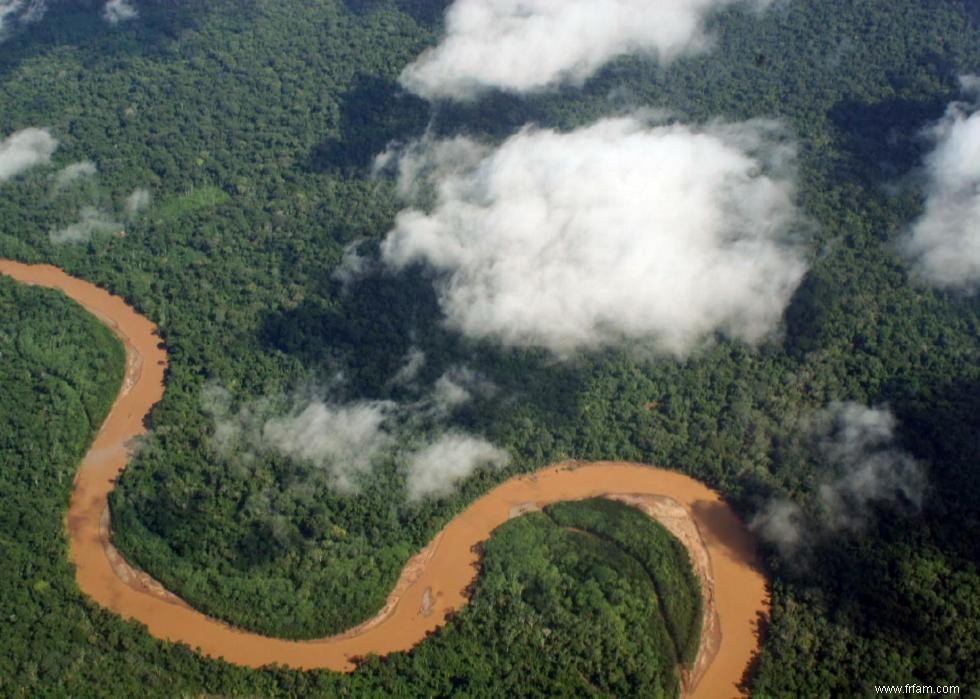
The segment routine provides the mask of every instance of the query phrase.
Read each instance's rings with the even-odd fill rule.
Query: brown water
[[[306,669],[323,668],[350,672],[354,657],[408,650],[445,622],[447,615],[467,604],[466,590],[477,576],[475,547],[511,516],[512,509],[611,494],[666,495],[689,510],[709,553],[722,640],[716,656],[690,696],[717,699],[742,695],[737,687],[759,646],[758,623],[768,612],[767,583],[758,568],[754,543],[749,533],[718,494],[699,482],[677,473],[638,464],[605,462],[551,466],[533,474],[512,478],[485,495],[448,523],[432,543],[407,566],[384,609],[375,618],[343,634],[319,640],[293,641],[270,638],[240,630],[208,617],[162,589],[156,581],[124,564],[108,541],[107,496],[129,459],[128,441],[144,433],[143,417],[162,396],[166,353],[160,346],[155,326],[122,301],[95,286],[49,266],[30,266],[0,259],[0,272],[22,282],[59,289],[101,320],[123,340],[127,353],[127,373],[121,393],[78,470],[66,522],[79,588],[100,605],[145,624],[152,635],[162,639],[186,643],[209,656],[252,667],[275,663]]]

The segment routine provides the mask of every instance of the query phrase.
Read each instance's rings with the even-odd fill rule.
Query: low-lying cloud
[[[109,23],[114,25],[124,21],[135,19],[138,15],[137,10],[130,4],[129,0],[107,0],[103,9],[103,18]]]
[[[54,175],[54,188],[56,193],[62,191],[77,182],[84,179],[97,175],[97,167],[93,161],[81,161],[70,164],[64,167]]]
[[[913,226],[906,248],[923,275],[936,286],[973,292],[980,288],[980,77],[968,76],[961,79],[964,90],[973,100],[950,103],[944,116],[927,131],[935,146],[925,159],[926,187],[925,211]]]
[[[133,219],[150,205],[152,197],[149,191],[144,188],[135,188],[126,199],[124,205],[124,213],[128,219]]]
[[[0,43],[10,36],[15,29],[40,20],[46,11],[46,0],[0,0]]]
[[[0,183],[8,180],[21,174],[34,167],[49,163],[52,155],[58,147],[58,142],[47,129],[33,128],[27,128],[13,133],[0,143]]]
[[[425,52],[402,72],[401,83],[409,90],[428,99],[446,98],[467,99],[490,87],[516,92],[536,91],[562,83],[580,84],[607,62],[626,53],[642,53],[666,62],[683,55],[704,51],[711,43],[704,25],[708,14],[717,9],[732,4],[738,0],[553,0],[456,0],[445,14],[446,35],[438,45]],[[754,0],[751,4],[763,8],[769,0]]]
[[[63,228],[50,231],[49,238],[53,244],[75,244],[88,242],[94,237],[102,233],[125,234],[124,225],[119,218],[131,223],[138,217],[139,213],[149,205],[151,200],[149,191],[137,187],[123,202],[121,211],[114,207],[116,213],[110,213],[96,204],[84,206],[79,210],[77,221]],[[55,193],[61,191],[77,180],[95,174],[95,167],[91,163],[83,162],[68,166],[60,171],[55,177]]]
[[[356,489],[358,476],[370,471],[378,457],[391,447],[393,438],[389,428],[396,407],[393,403],[381,401],[362,401],[336,405],[321,399],[296,396],[290,398],[264,399],[247,403],[233,412],[229,409],[230,395],[223,389],[212,386],[205,391],[203,401],[205,409],[215,419],[214,447],[225,455],[237,452],[252,454],[271,451],[319,469],[336,488],[346,492]]]
[[[471,399],[471,391],[486,391],[487,383],[468,370],[453,369],[438,380],[431,397],[413,403],[373,400],[332,402],[322,397],[300,394],[255,400],[232,410],[230,393],[220,387],[210,386],[204,392],[203,405],[214,421],[213,447],[220,453],[250,461],[261,453],[274,453],[311,467],[324,476],[331,486],[341,493],[354,493],[382,460],[394,460],[402,466],[410,501],[451,494],[458,483],[479,467],[499,467],[509,463],[509,456],[482,438],[440,426],[452,410]],[[433,433],[428,441],[408,451],[401,446],[415,433]]]
[[[894,444],[896,421],[889,409],[871,408],[855,403],[835,403],[815,417],[811,430],[818,439],[818,450],[823,460],[838,472],[838,476],[819,486],[816,496],[815,511],[808,516],[798,504],[786,499],[773,500],[753,519],[751,527],[790,559],[804,547],[830,534],[862,528],[868,520],[871,504],[886,503],[896,510],[918,510],[921,506],[926,486],[926,480],[921,464]]]
[[[447,433],[428,446],[410,455],[407,461],[408,486],[409,498],[415,500],[430,496],[444,496],[452,492],[459,482],[480,467],[502,468],[510,462],[509,454],[483,439],[460,433]]]
[[[64,228],[51,231],[49,237],[52,243],[57,244],[83,243],[91,240],[93,236],[102,233],[113,233],[122,230],[123,226],[108,213],[94,206],[83,206],[79,212],[79,220]]]
[[[262,426],[261,439],[283,455],[301,460],[328,470],[341,490],[349,490],[355,485],[355,475],[370,471],[375,459],[391,446],[393,437],[386,428],[393,404],[375,401],[332,406],[315,400],[285,416],[269,418]]]
[[[794,202],[794,148],[773,122],[712,123],[701,127],[653,123],[647,114],[603,120],[569,133],[527,127],[494,149],[462,137],[444,141],[420,141],[398,154],[379,158],[379,166],[397,162],[401,194],[428,200],[428,206],[403,210],[382,245],[382,259],[393,270],[423,262],[438,272],[437,296],[450,326],[473,338],[490,338],[511,346],[547,348],[557,355],[634,340],[650,343],[658,350],[683,356],[716,332],[754,343],[771,333],[806,269],[799,247],[793,241],[802,217]]]

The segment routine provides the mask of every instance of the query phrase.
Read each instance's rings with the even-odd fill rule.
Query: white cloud
[[[683,55],[705,50],[711,43],[703,25],[708,14],[718,8],[733,4],[732,0],[456,0],[445,14],[446,35],[437,46],[426,51],[402,72],[401,81],[406,88],[426,98],[470,98],[489,87],[518,92],[541,90],[563,82],[580,84],[610,60],[627,53],[644,53],[665,62]],[[769,0],[755,0],[754,5],[763,8]]]
[[[26,128],[10,135],[0,143],[0,183],[10,179],[36,166],[49,163],[51,157],[58,145],[57,140],[51,136],[48,130],[36,128]]]
[[[808,431],[819,438],[819,454],[839,475],[817,487],[815,515],[809,519],[797,503],[783,499],[772,501],[753,519],[751,525],[763,538],[776,546],[784,556],[792,557],[804,546],[824,536],[847,530],[859,530],[867,521],[872,503],[886,503],[897,509],[908,508],[915,510],[921,507],[926,481],[921,465],[894,444],[896,421],[889,409],[871,408],[859,404],[835,402],[814,417]]]
[[[126,217],[132,219],[149,206],[152,199],[150,192],[144,188],[135,188],[126,199],[124,208]]]
[[[333,404],[317,398],[294,396],[288,400],[282,396],[251,401],[231,411],[232,398],[226,389],[213,385],[207,387],[202,396],[203,408],[214,418],[213,446],[224,455],[245,454],[248,461],[257,453],[273,452],[318,468],[341,491],[349,492],[356,489],[356,476],[370,471],[376,459],[393,446],[392,425],[397,405],[383,401],[362,401],[343,404]]]
[[[87,206],[81,208],[79,221],[65,228],[51,232],[49,236],[52,243],[59,244],[80,243],[89,241],[93,235],[100,233],[118,232],[122,229],[122,225],[105,212],[95,207]]]
[[[136,18],[138,14],[137,10],[130,4],[129,0],[107,0],[104,6],[103,12],[103,16],[105,20],[114,25],[118,23]]]
[[[438,410],[443,412],[447,412],[470,401],[472,397],[470,391],[457,379],[447,372],[438,379],[435,384],[433,394],[433,399]]]
[[[418,430],[421,417],[437,418],[433,424],[439,425],[436,398],[410,403],[362,400],[345,403],[331,403],[323,399],[297,395],[290,398],[281,396],[248,402],[233,411],[231,395],[224,388],[207,386],[202,396],[202,406],[214,418],[215,430],[212,440],[215,450],[227,456],[236,456],[245,464],[260,454],[274,453],[317,468],[339,492],[356,492],[361,476],[369,474],[382,459],[395,457],[407,435]],[[501,466],[509,462],[509,456],[483,439],[456,431],[447,432],[437,426],[435,438],[403,457],[410,499],[449,494],[461,480],[482,465]]]
[[[426,356],[424,352],[418,348],[413,346],[409,349],[404,358],[402,365],[391,379],[391,383],[395,385],[404,385],[413,383],[426,362]]]
[[[928,280],[937,286],[975,292],[980,286],[980,77],[968,76],[961,79],[965,91],[976,99],[973,103],[955,102],[949,106],[944,117],[928,131],[936,146],[925,159],[925,170],[927,178],[925,212],[913,225],[912,234],[906,245],[907,252],[916,260],[918,268]]]
[[[463,366],[454,366],[442,374],[435,382],[430,400],[436,415],[449,415],[457,408],[469,402],[475,396],[490,396],[498,389],[493,383],[469,367]]]
[[[789,500],[772,500],[750,521],[750,528],[759,534],[761,538],[773,545],[779,550],[780,554],[787,558],[793,557],[803,544],[807,522],[799,505]]]
[[[788,241],[801,218],[794,204],[793,151],[772,122],[715,123],[699,128],[682,125],[651,125],[645,115],[608,119],[569,133],[526,128],[493,150],[463,138],[414,144],[400,158],[399,188],[407,195],[422,195],[433,201],[427,211],[414,208],[402,211],[382,246],[383,259],[392,269],[423,261],[441,273],[437,294],[449,325],[474,338],[493,338],[512,346],[543,346],[561,357],[576,350],[636,340],[651,342],[655,348],[682,356],[717,331],[752,343],[772,332],[806,269],[798,248]]]
[[[75,182],[81,179],[93,176],[97,173],[97,166],[91,161],[80,161],[66,166],[59,171],[54,175],[55,187],[55,191],[60,191],[68,187]]]
[[[0,44],[9,36],[15,24],[22,26],[41,20],[46,10],[46,0],[0,0]]]
[[[341,260],[332,273],[332,278],[340,282],[345,288],[371,271],[374,263],[371,257],[360,254],[360,247],[363,243],[362,238],[345,245]]]
[[[828,411],[833,424],[831,436],[823,442],[823,450],[830,462],[844,471],[836,481],[819,487],[819,497],[826,525],[833,531],[860,528],[866,519],[868,505],[873,502],[904,503],[918,510],[921,505],[925,484],[925,477],[920,465],[908,454],[894,446],[896,420],[888,409],[874,409],[853,403],[833,403]]]
[[[447,433],[428,446],[412,454],[407,458],[406,467],[409,497],[414,500],[430,496],[448,495],[460,481],[470,475],[481,466],[499,468],[507,465],[511,459],[507,453],[482,439],[459,433]]]
[[[393,405],[385,402],[367,401],[343,405],[330,405],[315,401],[284,416],[268,419],[263,425],[261,439],[283,455],[315,465],[329,471],[338,487],[346,491],[353,487],[356,474],[369,472],[376,458],[392,445],[392,436],[385,427]]]

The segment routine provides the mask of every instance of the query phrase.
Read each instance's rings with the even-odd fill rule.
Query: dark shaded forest
[[[400,69],[438,36],[442,4],[396,0],[289,2],[139,2],[140,20],[110,28],[100,19],[98,2],[51,2],[45,20],[9,38],[0,49],[0,136],[31,126],[47,126],[60,141],[54,164],[0,185],[0,256],[50,262],[121,295],[160,326],[171,356],[167,393],[151,418],[152,432],[112,498],[114,540],[126,556],[204,612],[263,633],[294,637],[324,636],[370,616],[381,606],[403,563],[466,504],[508,476],[563,458],[634,460],[681,470],[717,488],[748,521],[772,499],[786,497],[812,512],[830,469],[798,433],[805,416],[835,400],[889,406],[901,425],[901,445],[924,465],[929,488],[916,514],[875,508],[862,528],[817,541],[802,562],[765,549],[773,581],[773,615],[753,686],[758,696],[858,696],[876,682],[947,683],[980,692],[980,490],[977,467],[980,420],[980,302],[923,285],[896,249],[923,205],[916,170],[927,147],[920,134],[958,94],[957,75],[980,71],[980,27],[972,1],[893,0],[785,2],[761,16],[736,7],[713,17],[714,50],[664,66],[638,56],[617,59],[580,88],[522,98],[493,92],[471,103],[431,107],[397,87]],[[590,122],[617,107],[665,107],[689,121],[781,117],[800,146],[800,203],[814,225],[808,248],[809,271],[785,313],[783,337],[756,348],[723,338],[683,361],[605,349],[559,363],[542,351],[509,349],[463,338],[444,327],[429,275],[422,269],[372,273],[347,286],[330,276],[351,242],[371,257],[401,206],[390,181],[370,175],[372,157],[388,145],[430,131],[498,141],[529,121],[566,130]],[[4,576],[3,615],[26,619],[5,635],[5,661],[21,695],[213,692],[225,694],[512,694],[499,677],[526,677],[525,693],[649,695],[677,690],[662,656],[663,629],[625,635],[621,621],[652,613],[640,569],[557,529],[542,515],[508,525],[487,546],[484,575],[470,608],[413,653],[373,661],[347,681],[325,673],[246,672],[156,642],[80,599],[64,556],[60,525],[72,469],[117,386],[119,351],[95,323],[52,296],[4,284],[0,320],[4,373],[0,445],[9,489],[2,536],[19,573]],[[215,421],[202,400],[209,386],[226,388],[235,406],[311,385],[329,386],[333,399],[419,400],[421,390],[389,381],[413,346],[426,353],[418,384],[429,385],[447,369],[467,362],[499,388],[451,413],[450,425],[486,436],[514,456],[507,469],[479,471],[450,496],[410,502],[394,457],[379,466],[357,494],[338,493],[314,468],[268,453],[248,463],[214,448]],[[153,202],[139,215],[78,245],[55,245],[49,234],[75,221],[82,206],[96,206],[122,222],[122,203],[135,186],[148,189]],[[568,637],[606,643],[597,657],[551,648],[539,631],[558,617]],[[98,165],[96,178],[53,195],[52,169],[85,159]],[[626,590],[622,608],[596,592],[581,611],[569,606],[588,580]],[[539,599],[523,594],[536,584],[549,591]]]

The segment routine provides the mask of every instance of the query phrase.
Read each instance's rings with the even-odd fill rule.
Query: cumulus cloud
[[[150,205],[152,198],[150,192],[144,188],[135,188],[126,199],[124,209],[127,219],[135,218],[138,214],[144,210]]]
[[[427,99],[444,98],[467,99],[490,87],[519,93],[540,90],[564,82],[580,84],[607,62],[627,53],[644,53],[665,62],[682,55],[704,51],[711,43],[704,26],[708,14],[737,0],[530,0],[456,0],[445,14],[446,35],[436,47],[428,50],[402,72],[401,83],[409,90]],[[759,7],[767,6],[769,0],[755,0],[752,4]]]
[[[63,190],[80,180],[85,178],[94,176],[97,172],[97,166],[91,161],[80,161],[66,166],[59,171],[54,176],[54,187],[56,192]]]
[[[397,160],[401,193],[427,201],[420,207],[402,211],[382,245],[383,260],[394,270],[421,261],[438,271],[438,298],[450,326],[473,338],[494,338],[508,346],[542,346],[559,355],[634,339],[682,356],[717,331],[753,343],[771,333],[806,269],[799,248],[791,241],[802,220],[794,201],[793,148],[773,122],[714,123],[701,127],[652,123],[646,114],[603,120],[569,133],[526,128],[493,150],[465,138],[412,144]]]
[[[78,221],[62,229],[50,232],[49,237],[52,243],[59,244],[80,243],[89,241],[95,234],[117,232],[122,229],[122,224],[114,220],[112,216],[96,207],[86,206],[80,210]]]
[[[136,18],[138,14],[137,10],[130,4],[129,0],[107,0],[104,6],[103,12],[103,16],[106,21],[113,25]]]
[[[46,0],[0,0],[0,44],[4,41],[16,27],[25,25],[41,20],[46,10]]]
[[[0,183],[10,179],[36,166],[49,163],[52,155],[58,146],[58,142],[47,129],[27,128],[13,133],[0,143]]]
[[[409,456],[407,460],[408,491],[410,499],[416,500],[426,497],[448,495],[460,481],[473,473],[477,468],[484,467],[500,468],[507,465],[510,460],[509,454],[483,439],[459,433],[447,433],[431,444]]]
[[[927,483],[921,465],[907,453],[895,446],[896,419],[888,409],[872,408],[854,403],[834,403],[814,418],[810,430],[817,439],[819,455],[838,473],[837,477],[820,485],[817,492],[814,514],[808,516],[798,504],[784,499],[772,501],[753,519],[751,526],[765,539],[776,546],[784,556],[791,557],[806,544],[826,535],[848,530],[857,530],[865,525],[872,503],[886,503],[899,510],[919,510]]]
[[[944,116],[928,130],[928,135],[934,142],[934,148],[925,159],[925,171],[927,177],[925,211],[913,226],[911,237],[907,242],[907,251],[916,261],[919,269],[929,281],[940,287],[976,292],[980,284],[980,77],[968,76],[961,79],[964,90],[973,100],[969,102],[955,102],[949,105]]]

